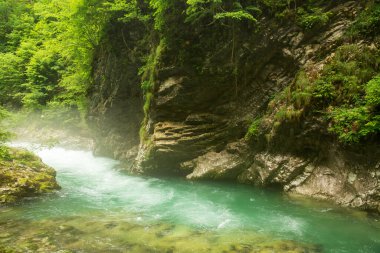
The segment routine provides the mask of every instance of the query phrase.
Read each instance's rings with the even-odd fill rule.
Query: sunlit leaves
[[[104,26],[108,19],[106,10],[103,4],[106,0],[37,0],[32,2],[25,0],[0,0],[0,13],[4,14],[0,20],[0,26],[4,28],[0,36],[0,40],[4,41],[0,50],[10,52],[0,55],[0,64],[6,66],[0,70],[1,104],[12,102],[12,105],[22,102],[27,107],[36,108],[58,102],[64,104],[83,104],[86,89],[90,80],[92,57],[94,50],[101,38]]]
[[[123,16],[118,19],[126,23],[134,20],[138,20],[142,22],[147,22],[150,18],[150,16],[142,13],[141,9],[139,7],[139,1],[137,0],[128,0],[130,1],[122,0],[116,0],[109,2],[107,2],[103,5],[107,8],[107,11],[115,12],[119,12],[123,13]]]
[[[365,88],[366,92],[366,101],[369,106],[375,107],[379,107],[380,105],[380,75],[378,75],[368,82]]]
[[[242,2],[236,0],[232,1],[210,0],[187,0],[187,4],[188,6],[186,12],[188,17],[185,21],[193,23],[198,21],[210,15],[213,19],[222,21],[223,20],[243,21],[244,20],[255,22],[257,21],[252,13],[256,13],[260,11],[257,7],[251,5],[243,6]]]
[[[218,13],[213,17],[217,20],[222,19],[230,19],[239,21],[246,20],[252,21],[255,22],[257,21],[251,14],[245,11],[239,10],[240,11],[235,11],[222,13]]]
[[[19,106],[20,104],[19,100],[18,95],[21,90],[21,86],[24,80],[24,75],[22,71],[21,64],[21,58],[17,56],[12,53],[0,53],[0,65],[1,63],[0,72],[0,105],[6,105]]]
[[[165,23],[165,17],[167,12],[174,3],[175,0],[150,0],[149,3],[150,7],[154,10],[154,14],[153,12],[154,17],[155,29],[160,30],[164,27]]]

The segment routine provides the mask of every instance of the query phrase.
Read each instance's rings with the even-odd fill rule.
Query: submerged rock
[[[266,252],[288,253],[301,252],[317,253],[321,251],[318,245],[283,239],[261,234],[255,231],[217,231],[198,229],[182,225],[176,225],[169,223],[162,223],[138,224],[125,220],[125,215],[118,217],[99,215],[88,217],[62,217],[55,220],[40,220],[36,221],[24,220],[14,220],[6,225],[0,225],[0,229],[10,232],[10,241],[4,241],[0,237],[0,252],[68,252],[92,252],[96,253],[111,252],[134,252],[138,253],[145,252],[176,252],[180,253],[201,252],[212,252],[216,253],[225,252],[245,252],[249,253]],[[76,231],[81,231],[80,235],[56,228],[61,226],[69,227]],[[118,226],[106,228],[106,224],[118,222]],[[20,226],[24,228],[20,231]]]
[[[7,148],[6,154],[0,159],[0,204],[8,204],[13,203],[25,197],[32,197],[40,194],[52,192],[60,188],[55,178],[56,174],[54,170],[42,162],[41,159],[32,153],[23,149]]]

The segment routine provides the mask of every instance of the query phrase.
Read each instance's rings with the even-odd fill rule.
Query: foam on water
[[[19,211],[20,216],[36,219],[44,219],[66,215],[85,215],[94,211],[99,211],[107,215],[134,213],[138,215],[134,218],[137,222],[162,221],[213,231],[228,230],[247,231],[251,230],[284,239],[301,241],[323,245],[327,252],[365,252],[370,253],[380,252],[380,225],[378,221],[364,216],[360,219],[350,212],[335,206],[304,206],[299,203],[289,201],[277,192],[266,191],[245,186],[230,184],[189,182],[178,179],[160,179],[131,176],[117,170],[118,162],[111,159],[93,156],[91,152],[76,150],[69,150],[59,147],[49,148],[41,148],[25,143],[12,143],[13,146],[25,147],[35,151],[45,163],[56,169],[57,173],[57,179],[63,189],[56,195],[43,197],[40,202],[32,202],[21,207]]]

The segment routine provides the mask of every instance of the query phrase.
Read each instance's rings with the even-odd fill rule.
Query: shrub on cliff
[[[380,3],[370,3],[364,11],[360,14],[358,18],[353,25],[347,32],[347,35],[354,38],[358,37],[365,38],[372,37],[376,36],[380,34]]]
[[[380,132],[380,78],[377,74],[380,70],[380,50],[372,47],[363,45],[352,44],[350,45],[343,45],[336,50],[334,55],[325,65],[321,72],[313,75],[303,70],[299,72],[292,84],[287,87],[280,93],[269,103],[267,112],[263,119],[261,132],[269,132],[269,136],[273,136],[281,125],[288,122],[300,122],[301,118],[314,116],[322,117],[322,121],[326,122],[328,132],[334,134],[343,143],[356,143],[362,140],[377,136]]]

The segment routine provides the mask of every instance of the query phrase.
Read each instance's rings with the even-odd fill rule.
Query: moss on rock
[[[60,187],[56,181],[56,174],[54,170],[42,162],[40,158],[27,150],[11,148],[6,148],[7,151],[0,158],[0,205],[13,203],[24,197],[30,197],[45,193],[53,192],[55,190],[60,189]]]

